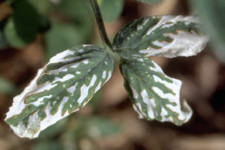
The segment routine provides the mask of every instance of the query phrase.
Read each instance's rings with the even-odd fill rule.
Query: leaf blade
[[[102,15],[104,21],[111,22],[115,20],[119,17],[122,12],[123,7],[124,3],[124,0],[102,0],[98,2],[99,4]]]
[[[54,56],[45,67],[39,70],[37,75],[31,83],[21,94],[14,98],[14,101],[12,106],[7,114],[6,121],[18,136],[22,137],[35,138],[44,129],[72,113],[77,111],[81,108],[86,105],[93,95],[96,92],[108,81],[111,76],[113,68],[113,59],[104,51],[96,46],[88,45],[83,45],[65,51]]]
[[[132,56],[142,56],[146,57],[153,56],[161,56],[165,57],[172,58],[179,56],[186,56],[186,57],[195,55],[203,50],[208,40],[207,36],[201,34],[198,28],[199,24],[197,19],[191,16],[187,17],[181,16],[154,16],[152,17],[148,17],[140,18],[132,22],[119,31],[115,38],[113,43],[115,51],[119,53],[122,57],[126,57],[127,55]]]
[[[36,9],[26,0],[20,0],[22,1],[15,2],[16,3],[12,6],[14,11],[13,12],[12,16],[8,19],[4,28],[4,34],[6,38],[10,45],[16,48],[22,48],[24,47],[35,40],[35,37],[38,31],[40,18],[39,19],[39,15]],[[14,1],[12,2],[13,4],[14,2]]]
[[[133,106],[135,110],[139,115],[140,118],[144,118],[148,120],[153,120],[153,119],[157,120],[161,122],[171,122],[177,125],[181,125],[189,120],[192,114],[192,112],[190,108],[185,101],[181,105],[180,99],[180,95],[181,81],[171,78],[164,74],[164,73],[160,67],[152,61],[147,58],[137,58],[139,59],[124,60],[120,67],[121,72],[125,80],[124,85],[128,92],[131,100],[133,102]]]
[[[224,64],[225,62],[225,54],[224,50],[225,36],[224,38],[225,32],[224,28],[225,22],[225,13],[224,9],[225,5],[225,2],[221,0],[220,1],[200,0],[196,1],[192,0],[190,2],[191,6],[200,18],[203,24],[204,24],[204,28],[203,28],[206,33],[210,35],[210,46],[211,44],[212,48],[208,50],[211,50]]]

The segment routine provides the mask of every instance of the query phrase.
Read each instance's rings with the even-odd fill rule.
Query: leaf
[[[57,141],[44,141],[40,142],[35,142],[33,146],[32,145],[32,150],[63,150],[63,146]]]
[[[45,16],[48,16],[49,14],[52,10],[52,5],[51,1],[41,0],[36,1],[38,0],[29,0],[30,4],[37,10],[39,14],[41,14]]]
[[[93,138],[104,137],[111,136],[116,134],[120,132],[121,131],[121,127],[117,124],[111,120],[108,119],[103,117],[97,116],[92,116],[91,118],[87,118],[85,124],[86,124],[86,128],[82,130],[87,130],[87,134]]]
[[[26,0],[20,0],[13,5],[13,10],[14,10],[12,15],[8,20],[4,28],[4,33],[6,37],[6,38],[10,45],[16,48],[22,48],[33,41],[38,31],[39,23],[39,16],[38,14],[32,5]]]
[[[102,15],[104,21],[111,22],[115,20],[119,17],[122,12],[124,1],[125,0],[100,0],[102,1],[98,1]]]
[[[16,47],[21,48],[25,46],[26,44],[27,43],[23,41],[18,35],[16,31],[15,23],[14,23],[12,18],[9,18],[4,28],[4,32],[3,32],[7,41],[12,47]]]
[[[195,10],[200,18],[204,25],[203,28],[206,33],[210,35],[211,41],[210,39],[210,44],[211,44],[213,48],[211,48],[211,49],[216,56],[223,62],[225,63],[225,49],[224,51],[225,43],[225,27],[224,29],[225,23],[225,1],[223,0],[212,1],[210,0],[192,0],[191,2],[192,6]]]
[[[157,3],[163,0],[138,0],[138,1],[152,5],[150,4],[153,4]]]
[[[4,35],[3,34],[1,30],[0,31],[0,50],[5,48],[9,45],[8,44],[6,40]]]
[[[25,89],[22,93],[14,98],[14,101],[12,106],[7,114],[6,121],[11,127],[17,135],[21,137],[36,138],[41,131],[72,113],[78,111],[82,107],[86,105],[91,98],[110,78],[113,70],[113,59],[103,50],[95,46],[87,45],[83,45],[70,49],[58,54],[52,58],[50,60],[46,66],[38,71],[38,73],[34,80]]]
[[[85,39],[86,40],[90,38],[90,36],[93,32],[93,21],[90,14],[92,12],[88,1],[80,0],[67,0],[65,1],[61,1],[59,7],[58,7],[66,16],[70,21],[70,22],[74,23],[74,27],[75,25],[79,32],[80,30],[79,36],[81,36],[81,39]]]
[[[66,48],[71,47],[74,45],[80,44],[84,41],[83,40],[80,36],[79,31],[73,24],[69,23],[61,23],[57,21],[52,21],[52,25],[51,29],[47,33],[45,37],[46,43],[47,53],[47,57],[50,58],[56,54],[60,52],[64,49],[68,49]]]
[[[60,21],[59,18],[52,19],[52,26],[48,33],[46,35],[47,54],[48,58],[52,57],[53,56],[59,52],[61,52],[61,50],[66,49],[74,45],[78,45],[83,43],[87,43],[87,42],[90,38],[90,36],[93,32],[92,20],[90,14],[90,9],[88,4],[87,2],[89,1],[79,0],[68,0],[64,1],[60,1],[59,5],[54,6],[54,10],[59,12],[59,13],[63,15],[64,18],[66,18],[66,21]]]
[[[80,148],[76,148],[77,144],[85,138],[89,138],[87,139],[93,140],[105,138],[112,136],[114,136],[122,132],[122,126],[115,122],[109,119],[98,115],[98,116],[93,115],[87,116],[83,116],[77,115],[77,116],[70,118],[66,128],[64,132],[63,132],[61,136],[63,140],[64,141],[69,145],[71,149],[78,149]],[[68,149],[68,147],[66,146],[65,149]]]
[[[17,2],[18,1],[20,0],[5,0],[7,3],[11,5]]]
[[[0,76],[0,84],[1,82],[0,87],[0,93],[6,94],[12,96],[16,93],[17,93],[17,89],[16,88],[11,82]]]
[[[41,132],[38,138],[38,140],[44,140],[53,139],[53,138],[58,136],[59,135],[63,132],[64,132],[65,127],[67,122],[67,119],[64,119],[59,121],[53,125],[48,127],[48,128],[45,129],[45,132]]]
[[[124,59],[120,66],[120,69],[125,81],[124,85],[128,92],[131,100],[132,100],[134,109],[138,113],[140,118],[144,118],[148,120],[152,120],[155,119],[161,122],[171,122],[177,125],[181,125],[189,120],[192,114],[191,110],[187,103],[184,100],[181,104],[180,99],[180,95],[181,81],[171,78],[164,74],[160,67],[152,61],[147,58],[137,58],[132,60]]]
[[[171,58],[179,56],[191,56],[196,54],[200,52],[205,46],[208,40],[208,37],[200,33],[198,27],[198,21],[195,17],[173,16],[157,16],[153,17],[147,17],[138,19],[132,22],[119,31],[114,40],[114,50],[120,54],[120,56],[128,58],[134,56],[160,56],[167,57]]]
[[[59,4],[57,8],[63,12],[67,17],[71,19],[78,20],[82,21],[87,19],[87,20],[92,18],[90,16],[91,9],[90,9],[88,1],[80,0],[69,0],[63,1],[63,0],[59,2]],[[88,20],[90,21],[92,20]],[[87,18],[84,18],[85,17]]]
[[[45,33],[51,28],[51,24],[49,19],[44,16],[40,16],[39,22],[39,26],[38,31],[40,33]]]

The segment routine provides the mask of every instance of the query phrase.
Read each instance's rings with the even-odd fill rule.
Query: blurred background
[[[119,150],[225,150],[225,69],[224,65],[225,59],[225,0],[219,0],[215,1],[209,0],[153,0],[150,5],[132,0],[99,0],[99,2],[109,37],[113,39],[117,31],[126,24],[134,19],[142,16],[161,15],[167,14],[176,15],[198,15],[202,23],[202,28],[206,33],[210,35],[211,41],[204,51],[195,57],[170,59],[160,58],[151,58],[160,65],[167,74],[183,81],[181,97],[187,100],[193,109],[194,114],[191,120],[186,124],[181,127],[177,127],[169,123],[161,123],[154,121],[150,122],[138,119],[138,115],[134,111],[125,91],[123,87],[123,80],[117,66],[112,78],[104,87],[101,91],[96,94],[89,104],[78,112],[66,118],[42,132],[39,138],[32,140],[18,138],[4,121],[5,115],[12,103],[12,100],[15,95],[19,94],[34,76],[39,68],[43,66],[50,57],[63,50],[84,43],[89,43],[102,45],[88,0],[0,0],[0,150]]]

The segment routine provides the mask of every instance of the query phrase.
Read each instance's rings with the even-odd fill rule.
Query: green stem
[[[112,45],[107,35],[104,24],[101,13],[100,9],[96,0],[90,0],[91,5],[95,16],[99,31],[101,37],[105,44],[111,49],[112,49]]]

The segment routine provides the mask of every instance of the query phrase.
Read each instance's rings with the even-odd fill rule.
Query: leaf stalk
[[[112,49],[112,45],[107,35],[104,24],[101,12],[99,6],[97,2],[97,0],[90,0],[91,5],[94,13],[95,17],[98,27],[100,35],[105,44],[111,49]]]

